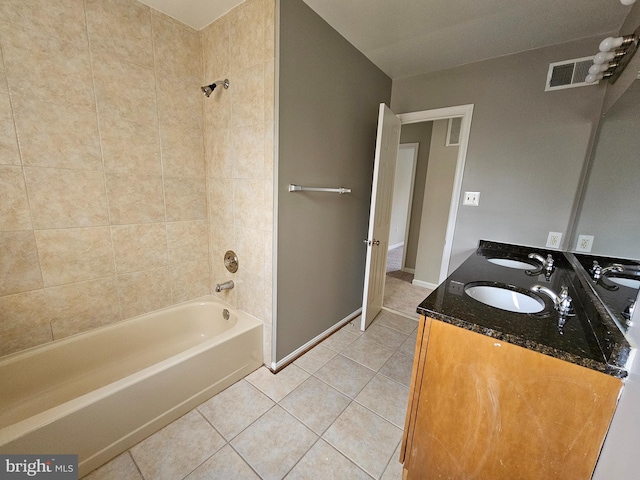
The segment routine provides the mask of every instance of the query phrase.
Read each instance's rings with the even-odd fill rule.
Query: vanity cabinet
[[[440,479],[538,479],[586,480],[590,479],[616,406],[623,382],[618,378],[455,326],[445,322],[422,316],[419,327],[409,400],[400,460],[404,465],[404,478],[411,480]]]

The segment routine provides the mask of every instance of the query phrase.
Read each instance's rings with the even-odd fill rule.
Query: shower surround
[[[45,3],[35,0],[6,0],[0,3],[0,208],[0,356],[208,294],[214,284],[233,278],[237,288],[215,295],[264,321],[267,361],[270,351],[272,234],[273,230],[274,0],[250,0],[198,32],[142,4],[129,0],[67,0]],[[228,274],[223,266],[223,253],[230,248],[238,252],[241,267],[237,274]],[[218,90],[205,99],[199,87],[219,78],[230,78],[231,88]]]

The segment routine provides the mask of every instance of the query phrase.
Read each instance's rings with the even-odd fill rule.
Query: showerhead
[[[209,97],[213,91],[216,87],[217,86],[216,83],[213,83],[213,84],[201,87],[202,92],[203,92],[206,97]]]
[[[209,97],[218,84],[222,84],[225,89],[229,89],[229,81],[230,80],[226,79],[224,80],[218,81],[206,86],[201,87],[202,92],[203,92],[206,97]]]

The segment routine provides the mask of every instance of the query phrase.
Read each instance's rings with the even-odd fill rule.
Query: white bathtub
[[[84,475],[182,415],[262,365],[262,323],[256,319],[235,310],[210,295],[198,299],[120,322],[4,357],[0,361],[0,454],[79,454],[79,475]],[[231,312],[228,321],[223,318],[224,308]]]

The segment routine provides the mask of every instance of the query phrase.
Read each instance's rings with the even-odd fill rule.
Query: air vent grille
[[[584,57],[582,58],[553,63],[549,65],[547,80],[545,91],[550,91],[596,84],[598,82],[590,83],[586,83],[585,80],[589,69],[593,62],[593,57]]]

